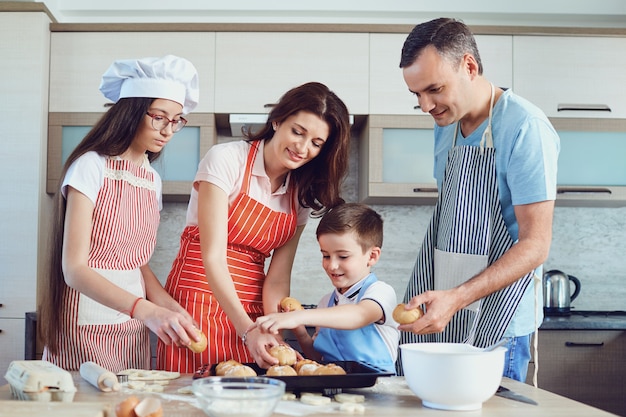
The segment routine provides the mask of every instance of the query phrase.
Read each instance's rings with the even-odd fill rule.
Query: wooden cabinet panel
[[[216,34],[215,113],[269,113],[269,108],[265,105],[275,103],[287,90],[310,81],[317,81],[325,84],[345,102],[351,114],[367,114],[369,97],[367,88],[369,72],[368,64],[368,33],[327,33],[227,32]]]
[[[514,88],[516,93],[536,104],[550,117],[567,117],[574,118],[589,117],[612,118],[626,118],[626,73],[623,69],[626,65],[626,38],[547,36],[520,36],[513,38]],[[577,108],[597,108],[597,110],[577,110]],[[605,106],[609,107],[611,111],[602,110]]]
[[[199,74],[200,100],[195,112],[213,112],[214,104],[213,96],[214,86],[215,33],[209,32],[55,32],[51,34],[50,77],[50,112],[103,112],[103,106],[107,101],[98,90],[102,75],[115,60],[138,58],[171,54],[186,58],[194,64]]]
[[[203,113],[193,112],[187,116],[188,123],[183,130],[175,134],[171,142],[164,148],[160,157],[151,164],[161,176],[163,186],[162,193],[165,200],[187,202],[190,193],[197,168],[199,162],[211,146],[216,143],[217,138],[214,115]],[[49,137],[46,191],[51,194],[57,191],[63,165],[69,155],[84,136],[101,117],[102,113],[49,113]]]
[[[626,155],[626,119],[594,118],[590,119],[550,118],[560,137],[560,150],[558,164],[557,191],[557,204],[575,206],[592,206],[621,207],[626,205],[626,167],[623,156]]]
[[[538,387],[620,415],[626,415],[626,402],[623,397],[626,390],[626,331],[572,330],[539,330]],[[532,378],[532,372],[529,372],[528,383]]]
[[[437,196],[436,183],[432,175],[433,169],[433,129],[434,123],[431,116],[371,115],[359,141],[359,200],[371,204],[434,204]],[[396,146],[404,149],[394,149]]]
[[[370,94],[369,114],[422,115],[421,110],[415,108],[417,101],[416,97],[409,92],[402,75],[402,70],[399,66],[402,46],[408,34],[370,34],[370,82],[369,86]],[[476,40],[484,69],[484,76],[497,86],[509,88],[513,85],[512,64],[512,37],[503,35],[477,35]]]

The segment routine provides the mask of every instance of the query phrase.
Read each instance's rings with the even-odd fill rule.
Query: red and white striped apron
[[[208,338],[208,349],[198,355],[186,348],[180,348],[173,345],[167,346],[160,341],[157,348],[157,368],[184,373],[191,373],[203,365],[233,359],[243,363],[254,362],[253,358],[241,341],[235,329],[215,298],[205,276],[200,246],[200,234],[197,226],[189,226],[182,232],[180,249],[166,283],[165,288],[194,318]],[[254,141],[248,154],[241,192],[229,208],[227,258],[228,268],[239,298],[245,310],[253,320],[263,315],[262,290],[265,277],[264,264],[271,251],[285,244],[295,233],[297,221],[295,198],[291,198],[291,214],[275,211],[249,196],[249,190],[253,164],[258,148],[258,142]]]
[[[153,171],[124,160],[106,158],[104,180],[95,202],[88,265],[112,282],[138,296],[145,297],[144,283],[139,267],[148,263],[154,249],[160,216]],[[45,348],[43,358],[69,371],[77,371],[83,362],[92,361],[114,372],[130,368],[148,369],[150,365],[149,331],[143,323],[124,314],[102,305],[67,286],[64,296],[64,313],[60,318],[64,323],[64,330],[59,336],[59,354],[53,355]]]

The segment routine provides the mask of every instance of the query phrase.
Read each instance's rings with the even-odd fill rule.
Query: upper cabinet
[[[287,90],[307,82],[314,81],[324,83],[344,101],[351,114],[367,114],[369,109],[368,79],[369,75],[369,33],[356,33],[244,32],[222,32],[216,34],[215,85],[215,113],[268,113],[272,104],[276,103]]]
[[[107,101],[99,91],[99,87],[102,75],[115,60],[147,57],[171,54],[186,58],[194,64],[199,74],[200,97],[199,104],[194,112],[213,113],[214,104],[215,32],[91,32],[85,33],[63,32],[53,32],[51,36],[50,73],[50,112],[101,112],[105,110],[103,106]]]
[[[626,43],[626,38],[609,37],[527,36],[515,36],[513,41],[514,59],[514,89],[516,93],[536,104],[550,117],[573,118],[626,118]]]
[[[402,71],[399,67],[402,46],[408,34],[370,34],[370,81],[369,85],[370,95],[369,113],[385,115],[418,115],[423,113],[417,107],[417,98],[409,92],[402,75]],[[513,83],[513,67],[512,36],[504,35],[477,35],[476,39],[483,65],[485,77],[499,87],[511,87]]]

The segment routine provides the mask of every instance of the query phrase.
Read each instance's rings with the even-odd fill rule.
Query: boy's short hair
[[[380,215],[374,210],[365,204],[355,203],[344,203],[334,207],[322,217],[316,231],[317,238],[325,234],[343,234],[347,232],[354,232],[361,247],[365,251],[372,247],[377,247],[382,248],[383,240],[383,221]]]

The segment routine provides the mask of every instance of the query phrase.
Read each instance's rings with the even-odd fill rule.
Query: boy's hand
[[[274,313],[259,317],[255,320],[255,328],[258,328],[261,332],[266,333],[278,334],[281,329],[293,329],[303,324],[298,318],[304,310],[300,311],[295,311],[283,313]]]

